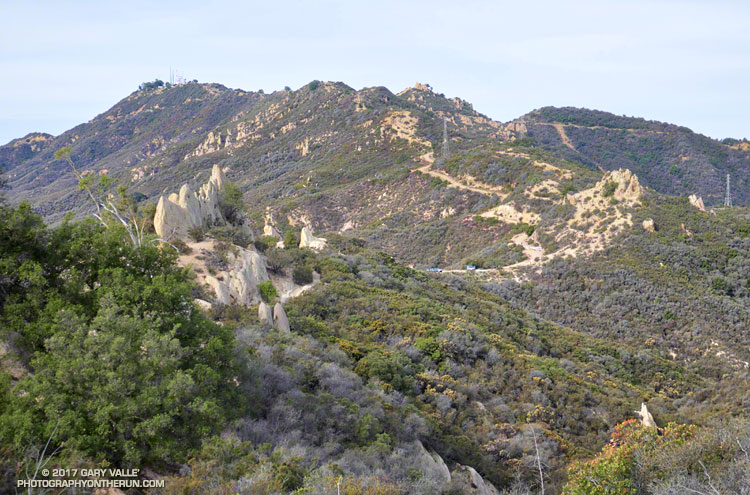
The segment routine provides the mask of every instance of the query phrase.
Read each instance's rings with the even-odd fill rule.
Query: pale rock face
[[[641,419],[642,425],[646,427],[655,427],[656,425],[653,417],[649,411],[645,403],[642,403],[640,411],[634,411]]]
[[[478,472],[470,466],[458,465],[454,470],[452,474],[453,481],[452,484],[461,489],[461,493],[476,495],[500,495],[498,490],[488,481],[484,480]]]
[[[212,305],[211,303],[202,299],[197,298],[193,300],[195,304],[204,310],[208,310],[211,309]]]
[[[690,195],[689,197],[689,201],[691,205],[692,205],[701,211],[705,212],[706,211],[702,198],[696,195]]]
[[[649,232],[655,232],[655,227],[654,220],[650,218],[645,220],[642,223],[643,229]]]
[[[221,190],[225,185],[227,181],[222,170],[218,165],[214,165],[210,179],[195,193],[187,183],[180,188],[179,194],[171,194],[167,197],[162,196],[158,202],[154,219],[154,227],[160,238],[167,240],[186,237],[189,230],[194,227],[201,226],[207,226],[224,221],[219,206],[219,195]]]
[[[643,193],[643,189],[640,184],[637,176],[627,169],[619,169],[619,170],[608,172],[603,178],[600,184],[605,184],[609,182],[616,182],[618,186],[614,193],[614,198],[618,200],[626,200],[635,201],[639,200]]]
[[[308,227],[303,227],[301,231],[299,248],[308,248],[314,250],[321,250],[325,248],[327,241],[322,238],[315,237]]]
[[[428,479],[436,481],[438,486],[444,486],[451,482],[451,474],[449,469],[440,455],[433,451],[426,449],[419,440],[415,441],[418,460],[415,464],[423,466],[424,474]]]
[[[213,289],[215,296],[217,302],[222,304],[227,305],[231,304],[231,301],[228,288],[223,281],[219,280],[215,277],[208,275],[205,279],[206,283]]]
[[[271,214],[267,213],[265,218],[263,232],[265,236],[269,236],[278,239],[276,247],[282,249],[285,247],[282,235],[274,225],[273,219]]]
[[[248,306],[260,300],[260,296],[257,285],[269,279],[263,258],[254,250],[238,248],[236,253],[230,251],[227,255],[228,270],[220,272],[216,277],[206,276],[206,282],[213,288],[217,301],[223,304],[235,304]]]
[[[286,332],[290,332],[290,327],[288,319],[282,304],[277,302],[273,309],[273,318],[275,326],[280,330]]]
[[[249,224],[247,219],[243,216],[238,227],[243,235],[243,236],[247,238],[252,242],[255,240],[253,232]]]
[[[281,239],[282,237],[280,233],[273,225],[265,224],[264,226],[263,233],[264,231],[264,236],[268,236],[278,238],[276,239]]]
[[[258,317],[260,322],[263,323],[273,324],[273,317],[271,309],[265,302],[260,302],[258,309]]]

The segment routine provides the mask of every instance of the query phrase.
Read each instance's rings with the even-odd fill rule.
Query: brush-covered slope
[[[510,229],[520,223],[533,225],[537,219],[556,215],[554,205],[567,195],[592,187],[605,171],[626,168],[636,173],[644,186],[672,194],[704,193],[707,203],[720,201],[727,171],[733,174],[735,198],[742,202],[750,189],[743,181],[750,163],[746,142],[716,142],[682,128],[585,110],[546,108],[507,124],[492,121],[458,98],[449,99],[420,83],[395,95],[383,87],[354,90],[344,84],[314,81],[300,89],[263,94],[230,89],[216,84],[192,84],[135,91],[107,112],[57,137],[33,135],[0,148],[12,203],[25,199],[50,222],[58,222],[67,211],[85,212],[89,206],[65,163],[53,161],[54,150],[71,145],[75,162],[87,173],[108,173],[140,197],[156,203],[160,195],[175,192],[179,183],[203,184],[213,164],[219,164],[244,193],[254,225],[260,230],[269,214],[281,229],[306,223],[316,231],[349,231],[406,262],[425,266],[460,267],[478,256],[490,261],[488,266],[502,266],[526,260],[531,251],[510,240],[519,233]],[[443,122],[447,126],[448,156],[443,156]]]
[[[696,133],[685,127],[637,118],[619,116],[606,112],[568,107],[564,108],[546,107],[530,113],[520,119],[526,126],[529,135],[540,146],[570,160],[582,163],[594,169],[611,170],[626,168],[636,173],[644,184],[660,192],[684,196],[695,194],[703,197],[707,204],[722,204],[726,185],[726,175],[729,173],[736,203],[746,204],[750,198],[750,181],[748,172],[750,165],[750,143],[733,139],[718,141]]]

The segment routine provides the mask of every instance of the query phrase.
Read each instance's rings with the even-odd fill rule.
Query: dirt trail
[[[450,186],[465,190],[487,195],[498,195],[502,200],[510,194],[503,188],[498,186],[494,186],[477,181],[470,177],[466,177],[460,180],[442,171],[430,169],[431,164],[428,164],[416,169],[416,170],[448,182]]]
[[[547,125],[555,127],[559,126],[564,127],[573,127],[582,129],[607,130],[623,130],[634,133],[643,132],[641,133],[662,134],[667,134],[667,131],[661,131],[650,129],[621,128],[608,127],[604,126],[587,126],[569,123],[536,122],[537,125]]]
[[[505,266],[504,269],[510,270],[530,266],[541,266],[545,253],[542,247],[538,245],[529,243],[530,237],[525,233],[520,233],[511,238],[511,240],[514,244],[519,245],[523,248],[523,252],[527,259],[511,265]]]
[[[540,123],[540,125],[548,125],[554,127],[557,131],[560,136],[562,143],[567,147],[577,153],[579,153],[575,147],[565,131],[565,126],[569,126],[578,128],[597,129],[608,129],[603,127],[597,126],[589,127],[581,126],[573,124],[551,123]],[[601,172],[607,172],[600,164],[596,163],[596,165]],[[627,130],[632,131],[631,128]],[[659,132],[658,130],[653,132]]]
[[[551,125],[557,130],[564,145],[574,151],[577,151],[569,138],[566,133],[563,125],[559,123],[556,123]]]

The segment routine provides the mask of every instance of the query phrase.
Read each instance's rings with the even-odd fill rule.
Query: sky
[[[252,1],[64,1],[6,0],[2,2],[0,40],[0,145],[33,131],[58,134],[107,110],[147,80],[169,80],[170,67],[177,68],[190,80],[221,83],[228,87],[269,92],[288,86],[296,89],[314,79],[344,82],[355,88],[385,86],[395,93],[418,82],[428,83],[438,92],[472,102],[475,109],[496,120],[509,121],[542,106],[577,106],[683,125],[714,138],[750,136],[750,2],[722,0],[702,1],[629,0],[503,1],[380,1],[335,0],[258,2]]]

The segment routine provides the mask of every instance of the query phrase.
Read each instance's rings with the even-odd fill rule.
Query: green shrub
[[[116,466],[137,466],[146,463],[183,462],[205,437],[215,433],[238,411],[238,389],[225,385],[238,372],[234,359],[233,332],[208,320],[202,311],[192,311],[192,274],[176,265],[174,250],[154,245],[132,246],[121,227],[104,228],[91,219],[78,223],[66,222],[51,231],[23,204],[17,211],[0,207],[0,267],[0,293],[14,298],[0,300],[0,329],[18,334],[17,344],[28,356],[29,373],[14,386],[14,393],[0,399],[0,451],[12,456],[24,452],[31,446],[44,446],[54,430],[53,444],[71,452],[76,450],[93,459],[106,459]],[[90,268],[85,277],[69,276],[84,266]],[[25,284],[6,284],[22,276]]]
[[[171,241],[172,246],[174,246],[178,251],[181,255],[189,254],[193,251],[192,250],[183,240],[179,239],[174,239],[176,240]]]
[[[258,251],[265,253],[269,248],[273,248],[279,240],[275,237],[271,236],[264,236],[255,240],[254,245]]]
[[[500,220],[495,217],[484,217],[480,215],[475,215],[473,218],[475,224],[483,226],[494,226],[499,224]]]
[[[305,285],[309,284],[313,282],[313,273],[312,268],[306,265],[299,266],[299,265],[294,268],[293,273],[293,280],[296,284],[301,285]]]
[[[188,237],[195,242],[200,242],[205,239],[206,229],[201,226],[193,226],[188,231]]]
[[[268,303],[275,299],[278,295],[276,290],[271,281],[268,281],[261,283],[257,286],[260,294],[264,302]]]
[[[602,190],[602,196],[605,197],[609,197],[613,195],[616,190],[618,186],[618,182],[612,181],[605,184]]]
[[[298,247],[299,243],[299,235],[294,230],[290,228],[285,232],[284,237],[284,247],[290,249],[288,248],[293,248]]]
[[[563,186],[560,191],[562,196],[562,197],[566,197],[568,194],[577,192],[576,191],[576,189],[574,185],[569,183]]]
[[[240,218],[240,214],[243,209],[244,205],[242,197],[242,193],[238,187],[232,182],[227,182],[221,192],[219,198],[219,205],[221,213],[227,221],[234,224],[238,222]]]
[[[638,487],[647,485],[651,473],[642,471],[641,463],[644,457],[667,451],[683,444],[695,435],[696,428],[694,426],[670,424],[663,429],[653,427],[649,428],[642,426],[638,420],[632,419],[615,426],[610,442],[593,460],[573,462],[568,471],[569,479],[563,490],[563,495],[604,495],[608,494],[625,495],[636,495],[641,492]]]

